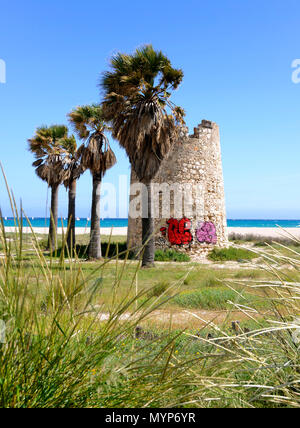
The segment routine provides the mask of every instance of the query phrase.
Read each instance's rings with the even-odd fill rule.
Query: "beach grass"
[[[211,310],[231,310],[233,301],[235,304],[247,302],[247,305],[253,305],[267,308],[267,301],[263,297],[255,296],[253,294],[242,292],[236,292],[236,290],[232,290],[225,287],[218,287],[214,288],[204,287],[202,289],[191,292],[191,291],[182,293],[179,295],[174,297],[174,303],[181,307],[191,309],[199,309],[199,308]]]
[[[15,204],[11,202],[18,228],[15,234],[6,234],[1,220],[0,285],[0,317],[1,321],[0,360],[0,407],[179,407],[300,407],[299,372],[299,290],[300,268],[298,254],[293,246],[258,248],[259,264],[255,265],[250,260],[232,265],[232,260],[212,261],[208,264],[168,262],[157,262],[156,266],[146,270],[140,269],[140,260],[129,260],[128,255],[122,260],[116,255],[98,262],[89,262],[77,257],[66,257],[63,250],[58,258],[43,249],[44,237],[33,234],[24,236]],[[115,236],[115,244],[122,242]]]
[[[251,260],[258,257],[259,256],[255,253],[243,248],[230,247],[228,248],[215,248],[209,253],[208,257],[210,260],[217,261],[238,261]]]
[[[295,329],[295,315],[298,311],[297,288],[292,293],[284,282],[279,290],[274,277],[288,274],[285,257],[283,269],[275,272],[258,269],[239,269],[220,268],[196,264],[163,263],[153,269],[140,270],[138,261],[120,260],[93,262],[86,262],[79,259],[53,258],[39,247],[39,241],[33,234],[24,251],[21,234],[7,238],[2,234],[2,255],[0,265],[1,317],[5,322],[5,342],[0,344],[0,407],[252,407],[299,407],[298,380],[298,343],[292,333]],[[189,309],[197,320],[200,308],[225,314],[220,322],[199,320],[181,330],[171,318],[160,325],[156,317],[157,313],[164,313],[169,307]],[[245,312],[245,317],[232,328],[230,314],[240,308]],[[264,278],[264,287],[251,288],[239,282],[245,279],[254,281]],[[269,296],[268,306],[260,304],[267,289]],[[26,254],[34,249],[36,257],[28,262]],[[284,299],[285,307],[282,312],[280,299]],[[274,260],[278,263],[279,256],[275,251]]]

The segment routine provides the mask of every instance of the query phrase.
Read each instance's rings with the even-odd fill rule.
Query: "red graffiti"
[[[205,222],[201,224],[200,224],[196,231],[196,235],[197,239],[200,243],[216,244],[217,243],[217,239],[216,230],[214,223],[210,222]]]
[[[191,243],[193,239],[191,232],[191,222],[188,218],[184,218],[179,221],[176,219],[172,218],[167,221],[168,227],[169,228],[163,227],[160,230],[163,237],[167,237],[171,245],[186,245]],[[214,223],[210,222],[203,222],[199,223],[198,227],[195,232],[196,237],[198,242],[200,243],[217,244],[217,238],[216,229]]]
[[[179,221],[172,218],[167,221],[168,226],[168,239],[171,245],[186,245],[190,243],[193,239],[190,230],[191,226],[191,222],[189,219],[185,218]],[[166,228],[161,228],[162,235],[166,237]]]
[[[163,236],[167,236],[166,235],[167,228],[166,227],[162,227],[160,230],[160,232],[161,232]]]

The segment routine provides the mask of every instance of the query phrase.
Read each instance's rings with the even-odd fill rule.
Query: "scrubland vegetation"
[[[2,221],[0,271],[0,317],[5,323],[0,350],[0,407],[267,407],[299,407],[299,347],[298,334],[300,330],[299,309],[299,255],[296,245],[282,247],[282,254],[279,243],[272,247],[259,248],[255,259],[232,266],[225,261],[212,261],[208,264],[159,262],[151,269],[140,269],[140,260],[129,259],[121,237],[103,237],[108,256],[100,262],[88,262],[76,256],[69,257],[64,248],[64,238],[60,240],[61,254],[51,254],[44,249],[46,242],[43,236],[23,235],[21,222],[17,234],[6,234]],[[109,259],[110,247],[118,250]],[[117,254],[125,252],[121,259]]]

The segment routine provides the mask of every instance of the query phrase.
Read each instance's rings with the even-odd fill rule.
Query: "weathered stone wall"
[[[155,210],[159,210],[159,215],[155,222],[156,233],[155,238],[157,248],[173,247],[180,251],[188,252],[192,259],[198,259],[206,255],[209,250],[216,246],[227,246],[228,242],[221,154],[219,128],[217,124],[207,121],[202,121],[201,125],[194,129],[194,134],[189,136],[186,134],[174,147],[167,158],[163,161],[160,170],[153,181],[154,185],[152,196]],[[141,218],[132,218],[129,211],[128,242],[130,246],[141,245]],[[171,186],[175,184],[176,201],[172,190],[170,201],[165,193],[158,193],[165,188],[161,183],[166,183]],[[131,179],[131,184],[136,183],[138,179],[132,170]],[[168,216],[162,210],[167,210],[170,205],[170,212]],[[177,209],[182,202],[182,211]],[[182,186],[182,197],[178,190]],[[181,245],[173,244],[179,242],[182,237]],[[190,206],[187,198],[191,197]],[[136,196],[132,195],[131,200]],[[158,185],[162,185],[159,190]]]

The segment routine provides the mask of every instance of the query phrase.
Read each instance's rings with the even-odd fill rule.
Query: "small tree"
[[[48,185],[51,189],[51,197],[50,220],[48,243],[47,248],[53,251],[56,247],[56,239],[58,215],[58,196],[59,186],[62,182],[64,178],[63,153],[61,145],[62,141],[68,138],[68,127],[61,125],[54,125],[49,127],[43,126],[37,129],[33,138],[28,140],[29,146],[29,150],[35,155],[36,161],[32,163],[39,178],[47,182]]]
[[[100,200],[102,179],[107,170],[113,166],[116,162],[115,155],[111,149],[107,138],[105,134],[106,126],[103,116],[102,108],[98,103],[93,105],[81,106],[73,110],[68,116],[70,121],[79,137],[85,141],[85,145],[81,148],[81,162],[83,167],[90,170],[93,178],[92,208],[91,209],[91,229],[89,251],[88,255],[90,259],[98,259],[102,258],[101,249],[100,222]]]

